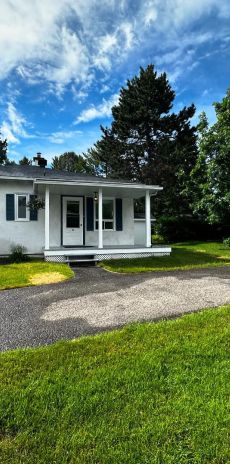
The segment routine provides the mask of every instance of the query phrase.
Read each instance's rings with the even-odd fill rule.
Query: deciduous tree
[[[230,223],[230,88],[221,102],[214,103],[217,120],[215,124],[208,128],[207,120],[203,114],[200,120],[200,124],[198,127],[200,132],[199,143],[199,154],[195,168],[192,174],[193,179],[197,189],[194,204],[194,211],[201,214],[211,223]]]

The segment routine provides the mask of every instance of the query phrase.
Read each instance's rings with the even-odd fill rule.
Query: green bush
[[[164,237],[159,235],[160,234],[153,234],[152,236],[152,240],[153,244],[163,244],[165,241]]]
[[[17,263],[28,261],[28,257],[29,256],[25,255],[26,249],[24,246],[17,244],[11,246],[11,252],[9,256],[9,258],[10,262]]]
[[[188,215],[186,216],[170,216],[172,217],[163,216],[158,219],[156,223],[154,233],[163,237],[165,242],[171,243],[176,242],[192,240],[219,240],[223,241],[223,237],[228,237],[230,232],[230,225],[215,224],[211,225],[197,217]]]
[[[230,237],[227,238],[223,240],[223,243],[226,247],[230,248]]]

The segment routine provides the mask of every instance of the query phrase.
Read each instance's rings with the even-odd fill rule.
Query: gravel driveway
[[[126,275],[110,273],[96,267],[76,268],[75,278],[64,283],[52,285],[0,291],[0,320],[1,328],[0,349],[5,350],[19,347],[34,346],[48,344],[61,339],[70,339],[86,334],[91,334],[117,327],[133,321],[152,321],[179,315],[206,307],[213,307],[230,302],[230,267],[203,269],[194,270]]]

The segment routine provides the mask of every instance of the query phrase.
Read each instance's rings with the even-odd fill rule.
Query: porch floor
[[[74,247],[72,248],[62,246],[58,247],[53,247],[48,250],[44,250],[44,256],[46,260],[55,261],[79,261],[82,259],[86,259],[94,261],[98,261],[106,259],[136,258],[137,257],[158,256],[169,255],[171,252],[171,248],[168,246],[158,245],[154,245],[151,247],[128,245],[119,246],[113,245],[115,246],[105,246],[104,248],[100,248],[93,246]]]
[[[83,245],[79,246],[68,246],[50,247],[49,250],[44,250],[47,251],[68,251],[66,252],[73,251],[87,251],[87,250],[91,252],[93,251],[104,250],[121,250],[127,249],[131,250],[132,249],[137,250],[135,249],[150,250],[153,248],[168,248],[168,245],[152,245],[151,247],[147,247],[142,245],[107,245],[102,247],[104,248],[100,248],[97,246],[88,246]]]

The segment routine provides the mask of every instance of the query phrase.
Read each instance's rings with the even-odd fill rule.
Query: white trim
[[[64,195],[62,198],[62,240],[63,246],[74,246],[83,245],[84,230],[83,203],[83,197],[81,196],[74,196],[69,195],[69,196]],[[67,228],[66,224],[67,202],[70,200],[71,201],[78,202],[79,204],[79,227],[73,228],[75,227],[71,227]],[[71,238],[75,241],[75,243],[71,243]],[[71,234],[70,230],[71,229],[75,233]],[[68,238],[68,232],[70,232],[70,236]],[[69,243],[68,239],[70,239]]]
[[[73,181],[75,180],[66,181],[56,180],[34,179],[34,184],[49,185],[73,185],[98,187],[99,186],[104,188],[108,187],[125,188],[144,190],[146,189],[151,190],[163,190],[163,187],[162,187],[155,185],[136,184],[134,183],[123,183],[113,182],[111,181],[107,183],[108,182],[93,181],[95,182],[89,181],[83,181],[79,180]]]
[[[30,218],[30,214],[29,209],[27,206],[27,202],[28,204],[30,194],[26,193],[16,193],[15,195],[14,193],[15,207],[15,221],[18,222],[29,222]],[[19,218],[18,215],[18,198],[21,197],[26,197],[26,217],[24,218]]]
[[[145,218],[134,218],[134,221],[137,222],[145,222]],[[155,222],[156,220],[156,218],[151,218],[151,220],[150,218],[151,222]]]
[[[49,200],[50,200],[49,195],[49,186],[46,186],[45,195],[45,247],[48,251],[49,249],[49,245],[50,241],[49,236],[50,233],[49,228],[49,218],[50,214],[49,211],[50,207]]]
[[[62,179],[50,180],[51,179],[46,180],[43,178],[37,178],[17,176],[0,176],[0,180],[8,180],[29,181],[35,184],[66,185],[76,185],[87,186],[98,187],[98,186],[105,187],[116,187],[136,189],[147,189],[152,190],[159,191],[163,190],[163,187],[157,185],[135,184],[137,183],[117,182],[113,181],[105,182],[107,181],[100,182],[100,180],[96,181],[82,181],[78,179],[74,180],[60,180]]]
[[[115,197],[104,197],[103,195],[102,206],[102,227],[103,231],[109,232],[113,232],[116,231],[116,223],[115,225],[116,219],[116,206]],[[113,219],[104,219],[103,216],[103,204],[104,200],[112,200],[113,202]],[[96,218],[96,203],[94,200],[94,230],[98,230],[96,227],[96,223],[100,220]],[[113,223],[113,228],[111,229],[103,229],[103,223],[105,222],[109,222]]]
[[[151,247],[151,209],[150,194],[149,190],[146,190],[145,195],[145,218],[146,236],[146,247]]]
[[[28,181],[33,182],[34,180],[34,178],[31,178],[19,176],[18,177],[16,176],[0,176],[0,180],[15,180]]]
[[[103,233],[102,222],[103,216],[102,218],[103,212],[103,198],[102,189],[100,186],[98,193],[98,245],[99,249],[103,249]]]
[[[106,248],[100,249],[97,247],[85,247],[69,249],[58,249],[44,250],[44,256],[72,256],[79,255],[77,256],[86,255],[91,255],[98,254],[96,255],[105,254],[117,254],[126,253],[130,254],[134,253],[150,253],[148,252],[157,253],[171,253],[171,247],[159,245],[160,246],[153,246],[149,248],[143,247],[128,247],[124,246],[119,248]]]

